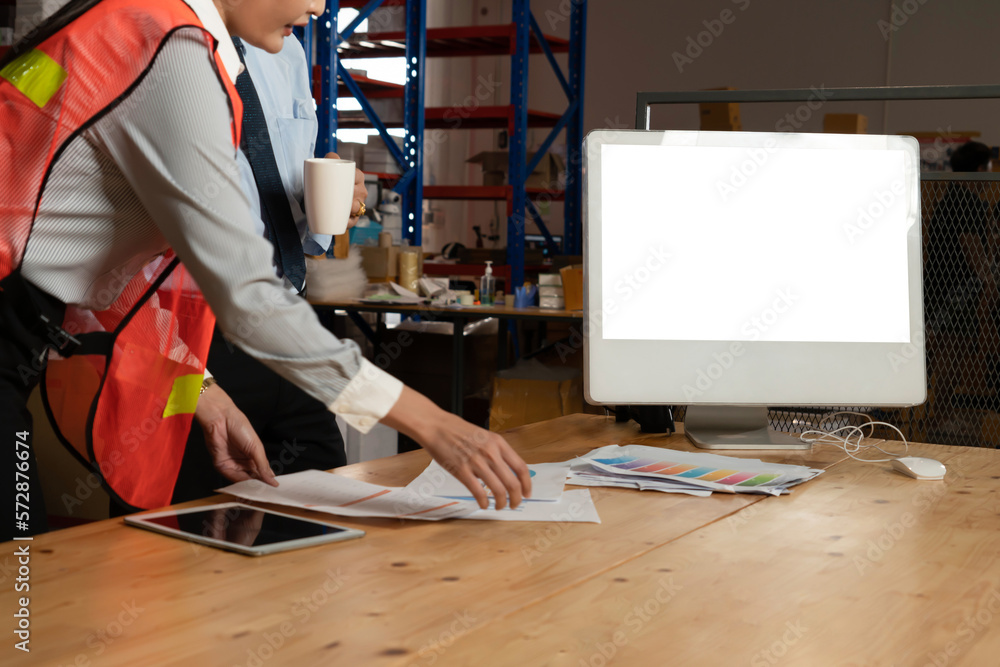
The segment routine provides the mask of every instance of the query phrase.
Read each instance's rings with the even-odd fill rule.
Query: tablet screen
[[[142,517],[146,522],[198,536],[202,536],[249,547],[267,545],[318,536],[347,532],[345,529],[272,513],[249,507],[230,506],[152,517]]]

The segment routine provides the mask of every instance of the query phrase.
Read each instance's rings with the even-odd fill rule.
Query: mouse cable
[[[827,444],[840,448],[849,456],[858,461],[875,463],[888,462],[908,454],[909,444],[902,432],[895,426],[886,422],[872,420],[868,414],[850,411],[841,411],[827,414],[821,418],[818,424],[800,434],[800,440],[812,444]],[[871,439],[871,435],[865,436],[864,428],[870,428],[873,432],[875,426],[885,426],[898,433],[904,446],[904,451],[901,455],[882,449],[879,445],[889,441],[880,438],[876,443],[866,443]],[[862,417],[869,420],[859,425],[849,425],[832,429],[823,429],[824,423],[842,415]],[[866,451],[874,448],[891,458],[868,459],[855,456],[855,453]]]

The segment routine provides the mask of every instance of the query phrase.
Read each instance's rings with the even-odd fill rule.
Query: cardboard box
[[[742,131],[743,127],[740,122],[732,123],[722,123],[706,122],[701,124],[699,129],[703,131]]]
[[[738,108],[738,104],[700,104],[700,130],[738,130],[742,129],[742,125]]]
[[[341,159],[355,161],[357,169],[365,171],[364,156],[365,144],[339,141],[337,147],[337,153]]]
[[[377,247],[361,246],[362,266],[370,280],[374,278],[393,279],[397,276],[399,246]]]
[[[394,159],[380,136],[368,136],[368,142],[365,146],[364,151],[364,162],[366,171],[380,173],[397,174],[401,173],[398,163]],[[403,147],[403,139],[398,137],[391,137],[402,153]]]
[[[402,98],[370,98],[368,101],[376,115],[384,124],[394,124],[403,122],[404,110],[404,102]],[[341,122],[348,121],[352,121],[369,122],[368,116],[363,110],[357,109],[339,112],[338,118]]]
[[[395,280],[398,276],[399,256],[402,251],[415,252],[418,257],[418,277],[423,275],[423,254],[421,246],[394,246],[387,247],[360,246],[362,257],[362,266],[371,282],[383,282],[387,280]]]
[[[742,130],[742,126],[739,107],[739,103],[700,103],[699,107],[700,129],[711,131],[737,131]],[[709,90],[736,90],[731,87],[708,89]]]
[[[868,119],[867,116],[860,114],[831,114],[824,115],[823,128],[824,133],[851,134],[867,134]]]
[[[509,165],[509,153],[505,151],[484,151],[467,160],[467,162],[481,165],[483,170],[483,186],[489,186],[506,185]],[[559,156],[552,153],[547,153],[526,180],[526,188],[556,189],[560,188],[560,177],[564,167],[564,160]],[[532,160],[535,154],[528,153],[528,163]]]
[[[578,374],[560,379],[540,379],[509,377],[501,377],[506,371],[493,379],[493,390],[490,408],[490,431],[499,431],[575,413],[583,412],[582,379]]]
[[[563,285],[565,305],[565,309],[570,310],[583,310],[583,267],[579,265],[563,267],[560,271]]]

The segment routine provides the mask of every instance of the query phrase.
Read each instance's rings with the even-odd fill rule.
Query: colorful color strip
[[[756,486],[768,483],[781,476],[780,473],[767,473],[765,474],[760,474],[747,481],[738,484],[738,486]]]
[[[647,473],[660,472],[668,468],[676,467],[674,463],[664,462],[662,463],[656,463],[638,468],[633,468],[631,472],[649,472]]]
[[[709,467],[698,467],[693,469],[674,476],[689,478],[697,478],[701,476],[716,470],[715,468]]]
[[[734,485],[756,476],[756,472],[740,472],[738,473],[717,481],[719,484],[730,485]]]
[[[700,477],[701,480],[715,482],[721,479],[729,476],[737,472],[739,472],[735,470],[716,470]]]

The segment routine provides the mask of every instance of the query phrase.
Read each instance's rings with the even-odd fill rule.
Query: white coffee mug
[[[354,206],[354,187],[356,167],[354,161],[340,159],[320,158],[305,159],[304,170],[305,206],[309,229],[316,234],[336,235],[343,234],[347,229],[351,212]]]

